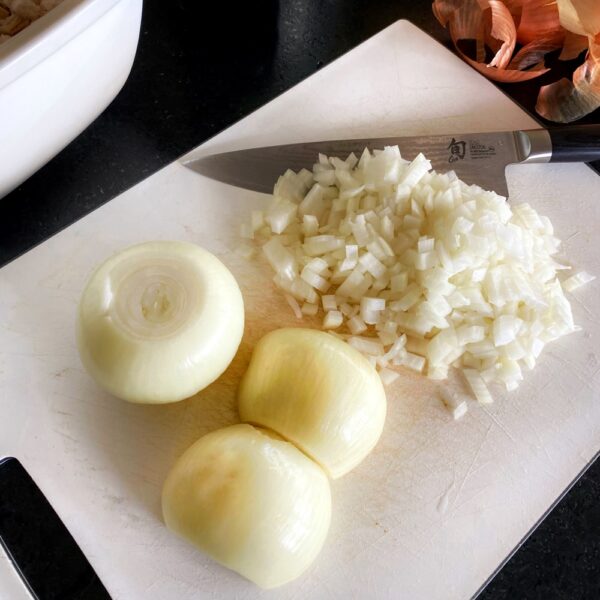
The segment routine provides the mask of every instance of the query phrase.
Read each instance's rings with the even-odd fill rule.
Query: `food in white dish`
[[[0,44],[14,36],[27,27],[30,23],[39,18],[60,4],[63,0],[0,0]]]

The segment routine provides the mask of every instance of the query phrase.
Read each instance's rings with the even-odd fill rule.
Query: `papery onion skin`
[[[572,82],[564,78],[552,84],[542,87],[536,105],[536,111],[545,118],[552,121],[567,123],[578,119],[588,114],[600,106],[600,39],[591,43],[586,60],[574,73]]]
[[[244,421],[270,428],[295,444],[318,463],[334,478],[340,477],[358,465],[375,446],[382,432],[386,413],[386,398],[382,383],[375,370],[358,351],[333,336],[319,331],[299,328],[275,330],[263,337],[255,347],[250,364],[239,388],[239,416]]]
[[[517,32],[517,38],[519,42],[524,45],[540,39],[553,39],[559,47],[564,37],[565,32],[560,23],[558,8],[556,2],[545,0],[529,0],[522,2],[522,9]]]
[[[554,122],[572,122],[588,114],[600,106],[600,58],[596,47],[600,42],[600,3],[593,0],[434,0],[432,7],[435,16],[443,26],[448,28],[457,52],[470,65],[489,79],[504,83],[519,82],[536,78],[549,71],[544,65],[545,55],[556,50],[561,50],[559,60],[573,60],[589,47],[585,63],[575,71],[572,82],[566,78],[541,88],[536,106],[538,114]],[[460,40],[474,40],[476,49],[475,59],[464,52],[459,45]],[[485,47],[495,53],[490,63],[485,63]],[[513,57],[516,41],[522,46]]]
[[[270,432],[243,423],[209,433],[192,445],[176,462],[165,481],[162,494],[162,509],[165,522],[168,527],[220,563],[266,589],[280,586],[300,576],[312,563],[322,548],[328,532],[331,518],[331,496],[328,478],[321,468],[290,443]]]
[[[241,341],[244,325],[244,311],[242,294],[232,274],[214,255],[191,243],[159,241],[140,244],[130,247],[110,258],[97,268],[86,285],[78,309],[77,340],[80,357],[86,369],[101,386],[117,397],[134,403],[164,403],[178,401],[193,395],[217,379],[231,362]]]

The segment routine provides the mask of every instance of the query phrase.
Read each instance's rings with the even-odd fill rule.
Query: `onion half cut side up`
[[[156,241],[132,246],[105,261],[92,275],[83,293],[78,310],[77,329],[78,350],[85,368],[102,387],[119,398],[135,403],[165,403],[178,401],[193,395],[217,379],[231,363],[241,341],[244,325],[244,311],[242,294],[232,274],[214,255],[193,244],[184,242]]]

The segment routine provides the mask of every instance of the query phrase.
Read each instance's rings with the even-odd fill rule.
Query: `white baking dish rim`
[[[28,26],[12,38],[0,45],[0,90],[41,62],[62,47],[96,21],[121,0],[64,0],[62,3]]]

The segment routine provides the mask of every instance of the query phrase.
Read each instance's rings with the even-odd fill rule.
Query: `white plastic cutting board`
[[[298,581],[266,594],[168,533],[160,520],[160,486],[173,460],[199,435],[236,420],[234,393],[254,342],[266,331],[295,322],[286,304],[270,284],[270,272],[260,263],[247,263],[233,254],[239,222],[268,198],[210,181],[174,163],[1,270],[0,275],[0,453],[18,456],[42,488],[116,599],[135,599],[264,598],[302,599],[355,598],[455,599],[471,597],[600,448],[600,309],[596,281],[573,297],[574,313],[583,330],[551,346],[516,394],[500,395],[491,407],[472,406],[466,417],[454,423],[434,395],[434,383],[408,373],[389,389],[389,412],[384,435],[372,455],[353,473],[332,483],[334,506],[332,527],[324,550],[312,569]],[[216,253],[232,269],[244,292],[248,323],[240,353],[223,378],[196,397],[167,407],[127,405],[104,394],[81,369],[74,344],[74,320],[77,301],[87,276],[98,262],[126,245],[149,239],[180,239],[196,242]],[[412,25],[400,21],[199,148],[195,153],[315,139],[526,128],[536,124],[490,83]],[[573,264],[600,274],[600,177],[583,165],[530,165],[509,169],[511,202],[528,201],[551,218]]]

